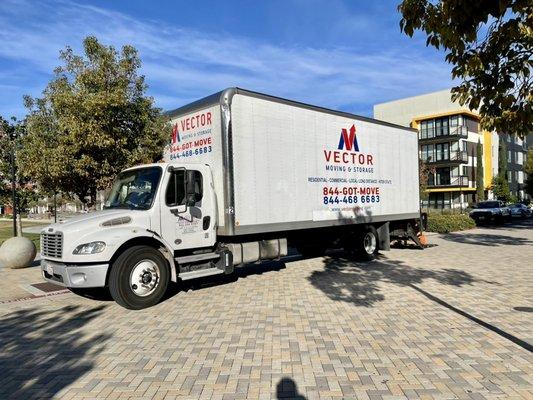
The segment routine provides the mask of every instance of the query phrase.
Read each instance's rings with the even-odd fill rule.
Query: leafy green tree
[[[526,193],[528,193],[530,197],[533,197],[533,148],[529,148],[527,153],[527,157],[526,162],[524,165],[524,172],[527,174],[525,182],[525,187]]]
[[[501,136],[500,139],[499,151],[498,160],[498,174],[502,176],[506,179],[507,179],[507,169],[508,165],[507,150],[507,146],[503,136]]]
[[[493,192],[496,198],[507,202],[511,200],[511,196],[507,179],[500,174],[493,178]]]
[[[123,46],[119,54],[114,47],[102,45],[95,37],[89,36],[83,42],[84,55],[76,55],[70,47],[59,53],[63,65],[55,69],[55,76],[45,89],[41,98],[25,97],[25,103],[30,112],[27,118],[28,134],[25,138],[20,166],[25,174],[34,178],[46,192],[60,191],[74,194],[89,207],[95,204],[97,191],[106,188],[117,173],[127,167],[140,163],[150,163],[161,159],[164,146],[170,135],[170,125],[159,109],[154,107],[152,98],[145,95],[147,86],[142,75],[138,73],[141,63],[136,50],[131,46]]]
[[[508,181],[507,174],[507,167],[508,163],[507,154],[507,146],[503,135],[500,139],[498,159],[498,174],[493,179],[493,192],[497,199],[506,201],[510,201],[511,197]]]
[[[21,150],[21,146],[20,142],[25,133],[25,125],[14,118],[8,121],[0,117],[0,203],[9,206],[13,207],[12,188],[11,184],[12,178],[12,157],[15,156],[15,163],[18,161],[18,155]],[[21,176],[18,169],[15,164],[16,205],[18,211],[21,212],[27,211],[28,207],[36,201],[38,197],[35,186],[27,177]]]
[[[474,110],[480,109],[482,127],[490,131],[513,133],[523,136],[533,130],[533,78],[531,72],[533,65],[533,3],[529,0],[485,0],[481,1],[461,0],[405,0],[397,7],[402,15],[400,27],[409,37],[418,29],[427,35],[426,45],[444,49],[446,53],[446,61],[452,64],[452,77],[461,79],[461,84],[452,89],[452,98]]]
[[[434,173],[434,168],[430,167],[423,159],[419,159],[419,184],[420,200],[428,200],[429,194],[427,190],[429,178],[430,174]]]
[[[479,140],[476,149],[476,195],[477,201],[482,201],[485,199],[484,192],[484,182],[483,177],[484,173],[482,161],[483,153],[483,149],[481,144]]]

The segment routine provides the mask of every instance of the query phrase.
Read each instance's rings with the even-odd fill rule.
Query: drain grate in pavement
[[[61,286],[52,283],[46,282],[42,282],[44,283],[38,283],[29,285],[43,292],[48,293],[64,290],[65,288]]]

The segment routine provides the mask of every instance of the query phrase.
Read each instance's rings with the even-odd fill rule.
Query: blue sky
[[[59,65],[58,54],[67,44],[79,51],[83,37],[94,34],[101,42],[119,47],[130,43],[138,49],[143,62],[142,71],[149,86],[149,93],[162,109],[172,109],[230,86],[236,86],[371,117],[373,104],[402,97],[443,89],[451,86],[450,66],[444,62],[444,53],[425,47],[425,38],[420,34],[411,40],[399,31],[399,15],[395,9],[399,1],[284,0],[256,1],[109,1],[99,0],[59,1],[1,0],[0,5],[0,115],[22,117],[25,113],[22,102],[22,95],[39,96],[52,76],[54,67]]]

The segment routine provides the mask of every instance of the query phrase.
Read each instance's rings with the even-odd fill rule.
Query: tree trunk
[[[22,236],[22,224],[21,215],[19,214],[17,214],[16,226],[17,236]]]
[[[90,210],[92,211],[96,210],[97,191],[96,187],[91,187],[90,190]]]

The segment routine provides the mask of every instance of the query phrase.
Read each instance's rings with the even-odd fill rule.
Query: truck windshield
[[[121,208],[128,209],[140,209],[145,210],[149,209],[152,205],[162,172],[161,167],[150,167],[131,170],[120,173],[114,183],[110,193],[106,200],[104,208],[109,209]]]

